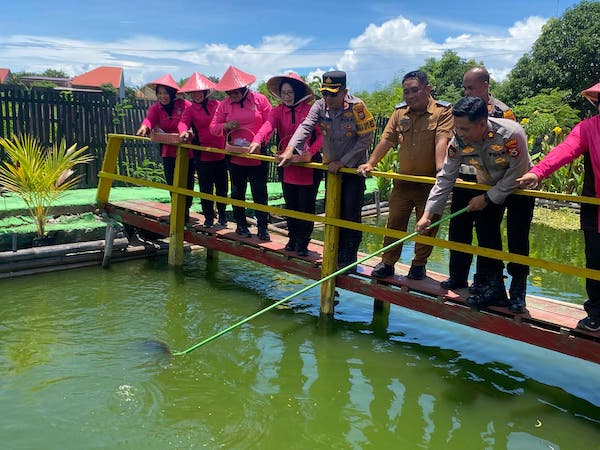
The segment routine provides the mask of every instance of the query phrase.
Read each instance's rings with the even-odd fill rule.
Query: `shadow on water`
[[[169,346],[165,343],[157,340],[148,339],[146,340],[142,340],[134,343],[133,350],[149,358],[155,358],[160,359],[167,358],[171,358],[173,354]]]

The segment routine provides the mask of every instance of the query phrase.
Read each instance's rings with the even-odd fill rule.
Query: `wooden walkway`
[[[446,275],[429,272],[425,280],[412,280],[400,275],[376,280],[369,275],[379,259],[374,258],[358,266],[357,274],[338,276],[336,282],[338,287],[369,296],[381,301],[401,306],[433,316],[600,364],[600,333],[592,333],[576,329],[576,323],[586,315],[580,305],[531,296],[527,296],[527,312],[515,315],[505,308],[493,307],[480,311],[467,307],[468,288],[450,292],[441,288],[439,282],[445,279]],[[193,225],[186,227],[184,238],[187,242],[255,261],[268,266],[314,280],[321,279],[322,244],[313,240],[309,246],[308,257],[298,257],[295,252],[284,251],[287,237],[271,232],[271,242],[260,241],[257,237],[243,238],[235,234],[235,228],[218,226],[207,228],[202,227],[204,220],[203,215],[191,213]],[[105,209],[110,215],[131,226],[165,236],[169,235],[170,205],[156,202],[136,201],[107,203]],[[409,269],[406,265],[396,264],[397,273],[406,273]],[[381,307],[381,302],[376,302],[376,307]]]

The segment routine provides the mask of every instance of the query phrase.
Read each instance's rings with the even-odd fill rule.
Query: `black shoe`
[[[206,228],[212,228],[214,225],[214,220],[212,219],[206,219],[203,226]]]
[[[296,243],[295,239],[289,239],[288,243],[285,245],[284,249],[287,251],[292,251],[296,250]]]
[[[577,323],[577,328],[586,330],[594,332],[600,331],[600,318],[594,318],[589,316],[582,319]]]
[[[258,229],[258,238],[263,241],[270,241],[270,235],[266,228],[262,228],[262,227]]]
[[[224,217],[220,217],[218,221],[219,225],[226,227],[228,222],[226,218]]]
[[[298,256],[305,257],[308,255],[308,249],[305,247],[301,248],[298,248],[297,253]]]
[[[443,289],[450,290],[454,290],[459,289],[466,288],[468,285],[466,281],[462,282],[460,282],[452,278],[448,278],[448,279],[441,282],[440,285]]]
[[[426,276],[426,270],[425,266],[412,266],[412,264],[407,275],[406,276],[407,278],[417,280],[421,280],[425,278]]]
[[[338,270],[342,269],[356,262],[357,261],[357,257],[356,256],[352,257],[347,255],[346,256],[343,260],[338,257]],[[357,266],[355,265],[345,271],[345,273],[350,274],[356,274],[357,272]]]
[[[394,266],[386,264],[382,261],[376,265],[371,273],[371,276],[377,278],[383,278],[391,276],[393,276],[395,272]]]
[[[512,312],[517,313],[521,313],[525,312],[526,304],[525,297],[524,293],[521,297],[521,295],[515,295],[511,294],[510,296],[508,309]]]
[[[472,295],[467,298],[466,303],[470,306],[476,308],[484,308],[490,306],[496,306],[505,307],[509,305],[508,299],[504,285],[504,283],[500,281],[490,282],[485,288],[481,294]]]
[[[526,303],[526,288],[527,284],[526,280],[526,276],[513,276],[510,287],[509,292],[509,297],[510,301],[509,310],[515,313],[522,313],[525,311]]]
[[[488,284],[488,283],[485,276],[479,274],[475,274],[473,282],[469,288],[469,293],[473,295],[478,295],[482,294],[485,289],[487,288]]]
[[[242,225],[238,225],[236,229],[236,234],[237,234],[242,237],[246,237],[248,238],[252,237],[252,236],[247,226]]]

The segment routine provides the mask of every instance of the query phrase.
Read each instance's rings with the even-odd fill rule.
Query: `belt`
[[[477,170],[474,166],[465,164],[461,164],[460,168],[459,169],[459,173],[462,175],[471,175],[475,176],[477,172]]]

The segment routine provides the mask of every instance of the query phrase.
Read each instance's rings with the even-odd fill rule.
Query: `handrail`
[[[148,138],[118,134],[109,134],[105,159],[99,175],[99,180],[97,200],[100,205],[107,204],[112,180],[125,182],[169,191],[182,196],[189,196],[242,207],[248,207],[256,210],[317,222],[336,227],[348,228],[400,239],[406,236],[406,232],[352,222],[338,218],[314,215],[272,206],[258,204],[190,190],[180,187],[117,174],[111,164],[116,168],[116,154],[123,139],[148,140]],[[537,267],[577,276],[600,280],[600,270],[575,267],[570,265],[507,252],[424,236],[417,236],[412,240],[425,244],[506,261]],[[600,198],[577,196],[571,196],[533,190],[516,190],[517,194],[551,199],[594,204],[600,205]],[[242,154],[219,149],[188,144],[177,144],[179,148],[208,151],[215,153],[227,154],[270,162],[275,162],[274,157],[255,154]],[[372,171],[373,177],[379,177],[431,184],[435,183],[435,178],[429,177],[404,175],[386,172]],[[491,186],[468,182],[457,182],[456,185],[473,189],[488,190]],[[327,171],[327,166],[320,163],[297,163],[296,165]],[[355,169],[343,168],[339,172],[355,174]]]

